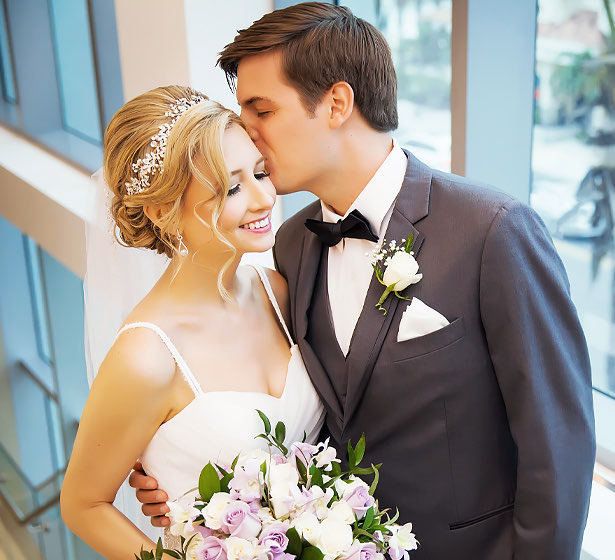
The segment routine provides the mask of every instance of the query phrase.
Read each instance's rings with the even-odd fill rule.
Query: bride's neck
[[[166,291],[166,296],[179,303],[207,303],[223,305],[227,303],[220,293],[218,284],[220,272],[227,261],[202,263],[187,256],[181,263],[172,262],[166,270],[157,286]],[[222,285],[232,298],[238,289],[237,272],[240,257],[237,257],[224,272],[222,279]]]

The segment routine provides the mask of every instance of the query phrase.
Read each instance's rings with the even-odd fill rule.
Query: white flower
[[[205,520],[206,527],[217,530],[221,528],[221,523],[223,511],[231,503],[231,498],[229,494],[222,492],[214,493],[206,507],[202,510],[202,514]]]
[[[270,453],[260,448],[255,448],[241,454],[238,458],[236,464],[235,469],[240,468],[245,466],[249,463],[256,462],[259,467],[263,464],[263,462],[269,465],[270,459]]]
[[[235,537],[228,537],[225,541],[227,556],[228,560],[252,560],[259,555],[255,545],[256,541],[252,542],[246,539]]]
[[[401,291],[410,285],[418,282],[422,279],[422,274],[418,274],[419,265],[413,255],[404,251],[398,251],[390,258],[383,276],[383,284],[388,287],[394,285],[394,291]]]
[[[297,471],[295,466],[289,463],[274,464],[272,463],[269,469],[267,480],[269,487],[271,499],[276,517],[280,518],[286,515],[290,512],[290,506],[292,499],[292,490],[297,488],[299,480]]]
[[[395,524],[388,526],[392,534],[388,541],[389,549],[391,556],[402,557],[401,551],[403,550],[408,551],[417,549],[418,544],[414,534],[412,532],[412,524],[407,522],[404,526],[399,526]],[[403,553],[403,558],[407,558],[407,553]]]
[[[199,556],[200,548],[204,540],[203,536],[199,533],[196,533],[192,539],[186,551],[186,560],[199,560]]]
[[[320,469],[321,468],[326,467],[325,470],[328,471],[331,467],[331,463],[336,462],[340,462],[340,460],[336,458],[337,449],[328,446],[328,439],[322,444],[323,448],[319,453],[315,455],[314,459],[316,460],[316,467]]]
[[[193,507],[193,503],[186,500],[181,500],[177,501],[171,501],[167,502],[170,511],[166,515],[171,520],[170,531],[174,536],[178,536],[182,535],[187,538],[195,532],[192,523],[199,514],[199,510]]]
[[[353,524],[355,520],[355,516],[352,509],[347,502],[342,500],[334,503],[330,508],[328,517],[334,517],[348,524]]]
[[[311,513],[307,512],[294,519],[290,525],[296,529],[300,536],[315,546],[318,546],[318,540],[320,536],[321,530],[320,524],[316,516]]]
[[[352,529],[348,524],[336,517],[328,517],[320,523],[320,535],[315,545],[319,548],[324,555],[326,560],[332,560],[338,556],[352,545],[353,540]]]

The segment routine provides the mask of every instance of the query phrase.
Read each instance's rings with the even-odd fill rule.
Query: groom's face
[[[327,113],[324,103],[318,106],[313,115],[306,110],[297,91],[288,82],[283,73],[279,51],[246,57],[238,64],[236,97],[241,108],[241,116],[253,141],[266,159],[266,166],[278,193],[283,194],[304,190],[318,193],[318,187],[326,170],[330,155],[327,149],[330,131],[327,121]]]

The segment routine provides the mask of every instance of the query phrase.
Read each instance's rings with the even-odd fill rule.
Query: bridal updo
[[[183,194],[193,176],[216,196],[212,228],[215,234],[231,247],[217,230],[217,221],[224,205],[229,187],[229,177],[223,158],[222,139],[225,131],[234,124],[243,125],[236,114],[192,88],[183,86],[165,86],[148,91],[127,102],[112,118],[105,132],[103,170],[105,179],[112,192],[111,212],[116,225],[116,237],[123,246],[148,248],[171,257],[177,253],[177,231],[181,229],[181,208]],[[149,174],[149,186],[143,190],[131,189],[130,185],[138,176],[132,166],[140,159],[147,158],[155,149],[152,139],[166,126],[170,124],[173,117],[165,114],[177,103],[196,98],[204,99],[180,113],[168,134],[162,172],[154,171]],[[145,215],[144,206],[153,205],[160,209],[155,224]]]

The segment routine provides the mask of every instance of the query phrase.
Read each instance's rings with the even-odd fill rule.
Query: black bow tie
[[[326,246],[331,247],[336,245],[344,238],[366,239],[375,242],[379,239],[372,229],[367,219],[357,210],[353,210],[345,219],[341,219],[334,223],[311,219],[306,220],[305,225],[308,229],[317,235]]]

